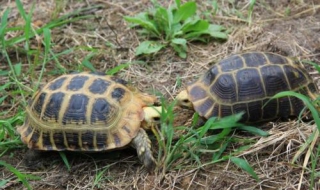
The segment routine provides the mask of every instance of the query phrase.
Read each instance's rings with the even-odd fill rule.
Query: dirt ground
[[[235,53],[255,51],[269,51],[296,58],[320,63],[320,0],[257,0],[253,13],[251,25],[236,16],[240,14],[246,18],[248,13],[248,1],[226,0],[218,1],[219,9],[215,16],[209,15],[209,19],[214,23],[223,25],[230,31],[229,38],[225,43],[211,42],[207,44],[195,43],[188,44],[188,59],[180,59],[171,48],[167,48],[154,56],[136,57],[134,50],[142,40],[134,29],[130,28],[122,17],[126,15],[134,15],[153,6],[149,0],[106,1],[100,0],[84,1],[80,0],[62,1],[45,0],[47,1],[37,1],[33,15],[33,27],[41,26],[53,19],[84,7],[92,7],[79,14],[94,15],[94,18],[86,19],[52,29],[52,50],[57,53],[73,47],[74,51],[58,58],[65,70],[74,70],[80,67],[80,63],[89,53],[88,49],[93,47],[96,51],[91,60],[96,69],[103,72],[120,64],[142,60],[144,64],[133,64],[122,70],[116,75],[131,82],[141,90],[147,92],[161,92],[170,102],[186,84],[199,76],[215,62],[227,56]],[[173,169],[163,175],[161,171],[149,174],[144,171],[133,149],[129,149],[99,154],[86,154],[74,153],[66,154],[72,167],[69,172],[57,152],[49,153],[45,159],[46,166],[40,170],[34,171],[25,167],[22,162],[26,149],[13,150],[0,158],[24,172],[35,175],[40,176],[42,180],[30,180],[29,182],[34,189],[175,189],[276,189],[308,189],[310,181],[310,171],[302,169],[306,153],[301,154],[297,162],[291,164],[292,159],[306,139],[315,129],[315,125],[305,124],[299,124],[295,120],[290,122],[268,123],[270,136],[266,138],[250,137],[258,142],[239,156],[247,160],[258,175],[261,181],[257,182],[245,172],[227,161],[209,165],[198,169],[192,167],[192,163],[182,163],[181,169]],[[17,9],[14,1],[0,1],[0,17],[8,6],[12,9],[9,16],[9,26],[22,26],[24,22]],[[13,174],[0,167],[0,178],[9,179],[6,189],[25,189]],[[47,65],[43,83],[54,77],[57,69],[54,60]],[[13,49],[8,52],[18,62],[22,62],[24,67],[28,67],[25,54]],[[197,1],[199,14],[213,10],[210,1]],[[182,125],[190,119],[190,114],[186,114],[181,110],[176,119],[178,123]],[[31,86],[37,81],[37,76],[26,76],[24,83]],[[33,0],[22,0],[26,12],[30,11]],[[7,63],[0,56],[0,67],[4,70],[8,69]],[[319,78],[311,67],[306,66],[319,85]],[[38,47],[37,37],[31,41],[33,49]],[[159,1],[163,6],[167,6],[175,1]],[[7,39],[22,34],[13,32],[8,34]],[[96,185],[97,174],[105,169],[100,179]],[[181,78],[182,86],[179,85],[177,78]],[[12,109],[12,115],[19,110]],[[153,146],[158,147],[154,140]],[[315,187],[320,188],[319,182]],[[115,46],[108,46],[110,42]],[[2,77],[2,81],[9,80]],[[234,147],[240,146],[233,143]],[[316,181],[320,180],[319,176]]]

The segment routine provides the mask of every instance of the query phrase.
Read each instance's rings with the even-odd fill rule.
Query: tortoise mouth
[[[182,104],[184,105],[180,105],[178,106],[184,109],[192,110],[193,108],[193,106],[186,105]]]

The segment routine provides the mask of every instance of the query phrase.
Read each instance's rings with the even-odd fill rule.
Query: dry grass
[[[90,52],[87,47],[97,49],[91,61],[99,71],[105,71],[122,63],[144,60],[145,64],[133,64],[119,73],[120,77],[133,83],[140,89],[147,92],[156,91],[161,92],[168,100],[172,100],[177,93],[189,82],[200,75],[216,61],[234,53],[250,51],[270,51],[301,59],[306,59],[320,63],[320,2],[315,0],[277,1],[265,0],[257,1],[253,14],[253,21],[250,25],[237,17],[234,13],[236,9],[245,16],[247,15],[247,1],[235,1],[234,7],[227,1],[219,1],[220,8],[216,16],[210,18],[217,24],[222,24],[231,31],[229,40],[225,43],[189,44],[188,56],[186,60],[180,59],[171,49],[167,49],[153,56],[136,58],[133,50],[142,41],[134,30],[129,28],[122,17],[126,15],[134,15],[145,10],[152,5],[148,0],[133,1],[105,1],[101,0],[83,1],[58,1],[48,0],[46,1],[37,1],[33,16],[33,27],[40,26],[59,16],[73,11],[80,8],[99,5],[99,7],[88,11],[82,14],[94,15],[94,18],[73,23],[52,30],[52,50],[57,53],[70,48],[75,48],[71,54],[59,58],[63,67],[68,70],[74,70],[81,67],[80,63]],[[161,172],[153,174],[147,174],[143,171],[134,151],[117,151],[100,155],[67,155],[71,163],[71,172],[66,169],[58,154],[53,153],[48,156],[48,166],[40,171],[32,171],[24,167],[22,163],[25,150],[15,150],[13,158],[8,155],[0,157],[20,170],[40,176],[41,181],[30,181],[31,186],[35,189],[299,189],[308,189],[310,174],[308,170],[303,170],[304,159],[308,156],[306,152],[301,153],[296,162],[291,163],[301,146],[315,129],[315,125],[303,124],[294,121],[270,123],[269,128],[271,136],[264,138],[250,136],[246,138],[258,141],[248,150],[238,155],[247,160],[253,166],[261,181],[257,182],[246,173],[228,162],[205,166],[200,169],[192,169],[192,163],[182,163],[182,169],[172,170],[163,176]],[[9,26],[18,26],[24,23],[18,12],[13,1],[0,1],[0,16],[6,7],[12,7],[9,19]],[[0,167],[0,178],[12,179],[7,186],[8,189],[24,189],[12,174]],[[11,58],[17,62],[26,63],[26,56],[13,48],[10,52]],[[190,116],[178,110],[176,119],[179,125],[186,123]],[[0,106],[0,110],[11,110],[10,115],[14,115],[18,111],[15,106],[5,102]],[[203,12],[210,10],[210,4],[205,1],[198,1],[198,7]],[[36,76],[25,76],[24,83],[31,86],[36,82]],[[25,10],[30,10],[32,0],[22,0]],[[0,56],[0,69],[7,70],[7,62]],[[45,67],[48,72],[57,70],[53,61]],[[94,182],[98,173],[106,169],[96,187]],[[32,42],[33,48],[37,48],[39,39],[35,38]],[[6,38],[17,36],[20,32],[10,32]],[[46,74],[43,82],[54,77],[53,74]],[[177,81],[178,76],[182,82],[181,88]],[[116,47],[108,47],[106,43],[112,43]],[[2,84],[9,79],[0,78]],[[162,5],[168,5],[168,1],[163,1]],[[234,143],[234,148],[242,145]],[[247,134],[235,134],[243,137]],[[285,14],[290,8],[290,15]],[[208,155],[203,160],[210,159]],[[315,189],[320,188],[318,183]]]

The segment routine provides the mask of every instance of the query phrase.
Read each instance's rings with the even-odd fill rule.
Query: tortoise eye
[[[190,101],[187,99],[185,99],[181,102],[185,103],[189,103]]]
[[[156,122],[160,122],[161,118],[159,117],[153,117],[153,121]]]

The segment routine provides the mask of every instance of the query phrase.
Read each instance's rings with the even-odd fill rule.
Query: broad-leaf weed
[[[194,41],[208,42],[209,40],[216,39],[225,40],[228,38],[225,27],[219,25],[211,24],[206,20],[200,19],[196,12],[197,7],[195,2],[188,2],[184,4],[181,4],[180,0],[176,0],[174,6],[167,8],[158,5],[154,8],[146,12],[142,12],[133,17],[125,16],[124,19],[131,24],[132,27],[141,27],[138,31],[139,34],[148,38],[149,39],[157,39],[155,40],[144,40],[136,49],[136,55],[156,53],[165,47],[170,46],[176,51],[181,58],[186,58],[187,54],[187,42]]]

